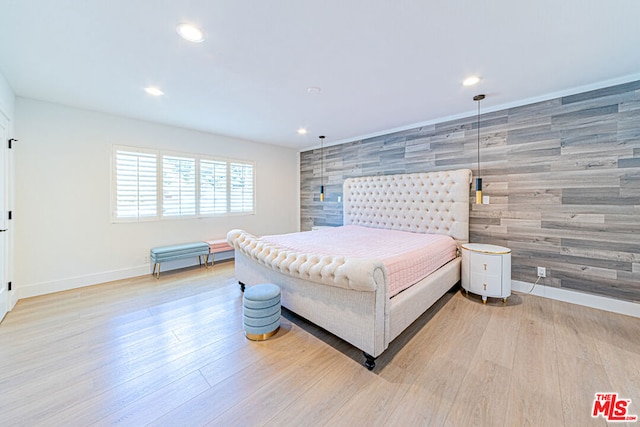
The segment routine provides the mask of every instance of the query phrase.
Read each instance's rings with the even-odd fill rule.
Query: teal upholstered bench
[[[157,268],[157,273],[156,277],[159,278],[160,274],[160,264],[163,262],[198,256],[200,266],[202,263],[202,257],[206,257],[204,259],[205,266],[207,266],[209,253],[209,244],[202,242],[195,242],[197,243],[192,243],[168,246],[152,248],[150,251],[150,259],[154,264],[153,270],[152,274],[156,275],[156,266]]]

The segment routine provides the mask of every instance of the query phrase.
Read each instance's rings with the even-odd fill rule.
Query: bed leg
[[[375,367],[375,362],[376,358],[365,352],[363,352],[363,354],[366,360],[365,359],[364,366],[369,370],[373,370]]]
[[[245,284],[241,282],[238,282],[240,286],[241,292],[244,292],[245,290]]]

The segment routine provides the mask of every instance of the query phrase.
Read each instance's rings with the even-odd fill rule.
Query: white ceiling
[[[314,0],[0,0],[0,71],[17,95],[108,113],[300,149],[317,146],[317,136],[324,133],[328,144],[353,140],[419,124],[475,114],[476,106],[471,97],[484,92],[483,112],[564,93],[640,78],[640,0],[544,0],[532,1],[496,0]],[[194,45],[179,38],[174,27],[181,22],[192,22],[206,31],[205,42]],[[147,95],[142,88],[155,84],[167,94],[159,99]],[[483,78],[476,87],[462,87],[461,80],[475,73]],[[300,126],[309,128],[306,137],[295,133]],[[321,87],[320,94],[308,94],[307,87]]]

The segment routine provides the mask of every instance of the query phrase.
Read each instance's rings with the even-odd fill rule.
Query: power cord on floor
[[[538,278],[532,286],[532,288],[524,295],[528,295],[532,293],[535,287],[538,283],[542,276],[538,276]]]

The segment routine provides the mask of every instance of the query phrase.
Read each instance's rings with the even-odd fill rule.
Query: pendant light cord
[[[321,185],[323,188],[324,184],[324,149],[323,145],[325,136],[320,136],[321,144]]]
[[[479,177],[481,176],[480,169],[481,171],[480,162],[480,98],[477,103],[478,104],[477,123],[477,159],[478,171],[477,176]]]
[[[319,136],[319,137],[321,141],[321,172],[320,201],[324,201],[324,140],[325,136]]]
[[[479,179],[481,174],[480,159],[480,101],[485,98],[485,94],[480,94],[473,97],[473,100],[477,102],[478,106],[477,107],[477,157],[478,171],[477,175]]]

